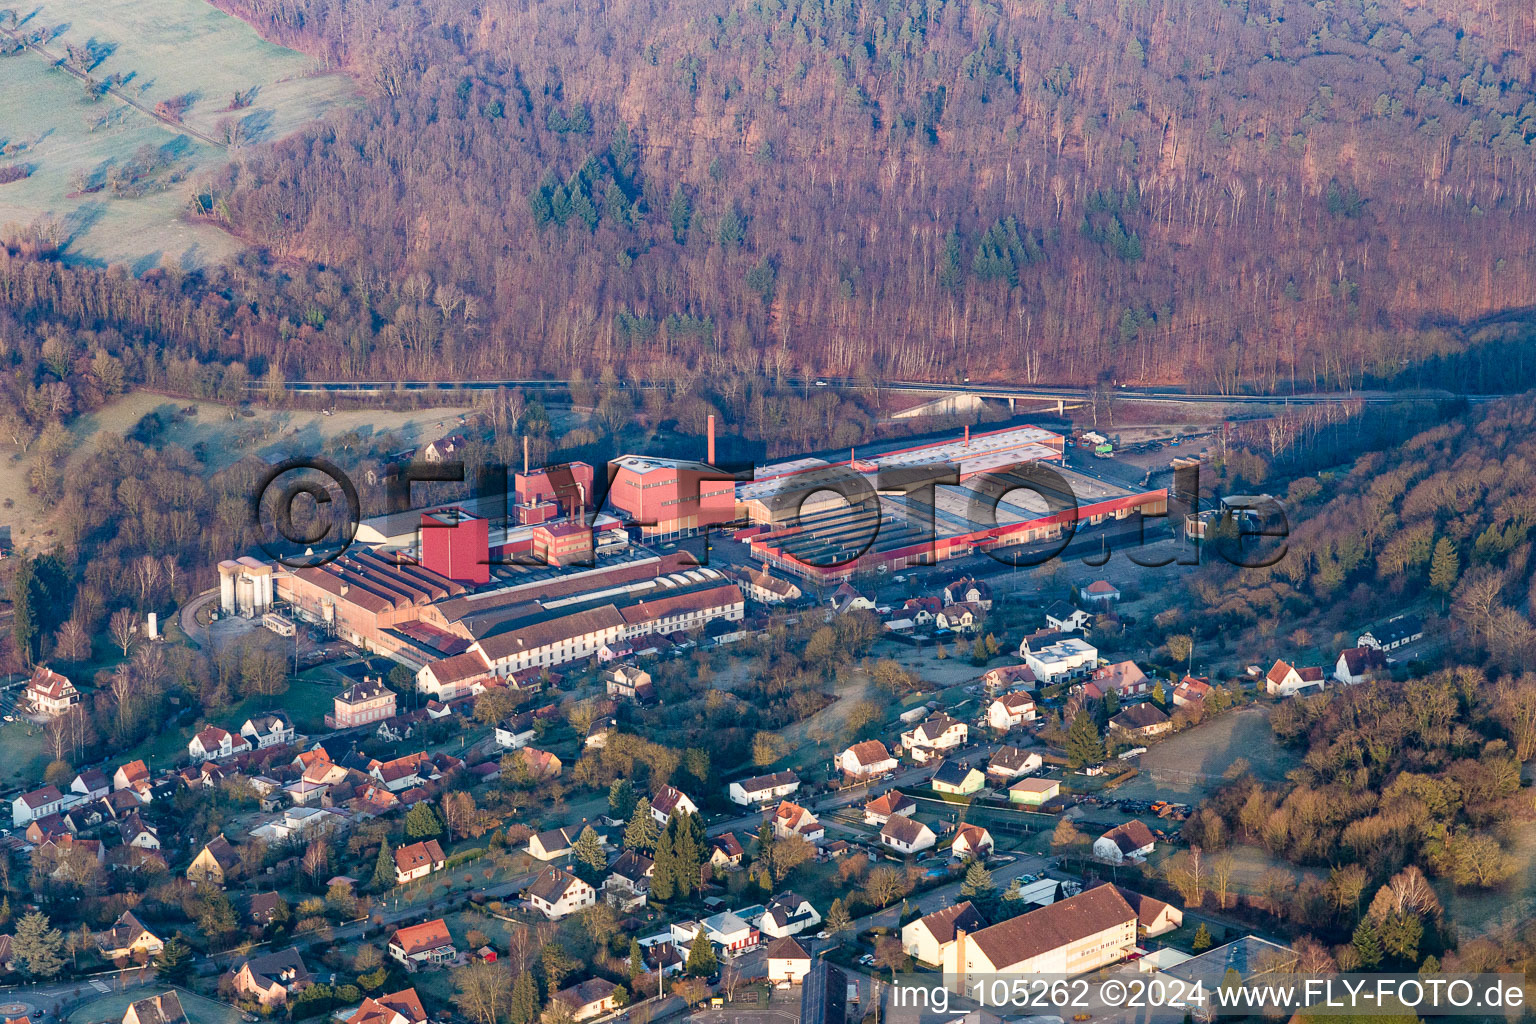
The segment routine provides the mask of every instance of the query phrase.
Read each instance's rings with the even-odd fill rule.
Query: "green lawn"
[[[270,711],[282,711],[288,715],[300,733],[312,733],[323,729],[323,716],[333,709],[332,697],[338,688],[327,683],[291,677],[289,691],[279,696],[254,696],[243,699],[227,709],[213,713],[205,720],[237,734],[245,720],[255,714]],[[188,761],[187,745],[196,730],[198,719],[176,729],[161,730],[119,756],[121,761],[143,759],[155,770]]]
[[[39,784],[49,760],[42,727],[25,721],[18,721],[10,723],[0,723],[0,747],[5,753],[0,774],[6,785],[25,785],[31,787]]]
[[[155,984],[131,988],[126,991],[110,993],[77,1008],[67,1018],[68,1024],[96,1024],[96,1022],[121,1020],[129,1003],[167,991],[165,987]],[[240,1024],[241,1012],[233,1006],[191,992],[183,988],[176,988],[190,1024]]]

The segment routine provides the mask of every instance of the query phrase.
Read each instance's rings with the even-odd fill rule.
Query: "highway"
[[[1145,387],[1119,387],[1103,390],[1071,386],[1043,385],[1017,385],[975,382],[870,381],[849,377],[784,378],[784,385],[808,391],[819,388],[933,395],[974,395],[987,398],[1041,401],[1086,402],[1101,394],[1117,402],[1223,405],[1282,405],[1303,406],[1346,403],[1391,404],[1406,402],[1440,402],[1462,399],[1472,402],[1493,401],[1502,395],[1462,395],[1446,390],[1371,390],[1303,393],[1290,395],[1187,393],[1167,388]],[[290,393],[367,394],[476,391],[511,389],[541,392],[567,391],[571,381],[551,379],[465,379],[438,381],[390,381],[290,380],[283,383]],[[673,381],[620,381],[620,388],[636,390],[672,387]],[[248,385],[254,390],[266,387],[260,381]]]

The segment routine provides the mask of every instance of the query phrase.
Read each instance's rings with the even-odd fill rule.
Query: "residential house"
[[[374,761],[369,764],[369,775],[391,792],[398,793],[421,785],[425,782],[440,777],[431,758],[423,752],[418,751],[386,762]]]
[[[796,584],[773,576],[764,570],[753,568],[745,572],[739,582],[747,599],[763,604],[774,605],[800,600],[804,593]]]
[[[143,822],[136,812],[131,814],[119,824],[118,830],[124,846],[147,850],[160,850],[162,844],[157,830]]]
[[[983,611],[990,611],[992,604],[991,588],[984,582],[968,576],[962,576],[943,587],[942,597],[945,604],[973,604]]]
[[[1343,684],[1353,684],[1365,682],[1384,676],[1387,672],[1386,657],[1380,650],[1367,647],[1358,647],[1342,651],[1336,663],[1333,674],[1334,679]]]
[[[246,914],[249,921],[258,927],[265,928],[287,918],[289,914],[289,905],[276,890],[252,895],[247,903]]]
[[[23,794],[12,800],[12,815],[13,825],[19,828],[33,821],[59,813],[72,802],[55,785],[48,785]]]
[[[1009,780],[1031,774],[1043,767],[1043,757],[1038,753],[1026,751],[1014,746],[1008,745],[1000,748],[994,753],[988,764],[987,774],[990,778],[1005,782]]]
[[[981,618],[979,608],[968,604],[949,604],[941,608],[935,618],[935,624],[937,628],[960,634],[970,634],[977,631]]]
[[[513,716],[495,727],[495,741],[502,750],[513,750],[522,748],[532,741],[536,734],[534,714],[527,712]]]
[[[733,782],[728,787],[728,798],[734,803],[744,806],[760,806],[770,801],[789,796],[800,788],[800,779],[795,772],[787,770]]]
[[[204,883],[222,887],[238,873],[240,862],[237,852],[223,835],[217,835],[208,842],[193,859],[186,872],[187,878],[194,883]]]
[[[946,984],[960,992],[966,991],[974,975],[1083,974],[1122,960],[1137,949],[1138,914],[1113,886],[1100,886],[968,934],[959,930],[955,940],[942,950],[941,962]]]
[[[1277,660],[1266,675],[1266,692],[1271,696],[1285,697],[1308,693],[1319,692],[1324,688],[1324,678],[1320,668],[1299,669],[1282,660]]]
[[[838,755],[838,767],[844,774],[857,779],[872,778],[895,770],[899,764],[879,740],[866,740],[852,745]]]
[[[617,993],[618,987],[615,983],[595,977],[558,991],[551,998],[551,1002],[562,1006],[572,1022],[579,1022],[603,1015],[618,1008]]]
[[[1017,650],[1017,657],[1024,659],[1031,653],[1037,652],[1051,645],[1067,639],[1082,639],[1075,634],[1050,628],[1043,628],[1025,635],[1021,640]]]
[[[429,443],[423,447],[421,454],[424,461],[431,463],[450,461],[462,458],[464,449],[468,443],[467,438],[461,433],[456,432],[447,435]]]
[[[766,951],[768,981],[772,983],[799,984],[808,975],[812,962],[809,953],[791,936],[783,936],[768,944]]]
[[[725,911],[700,920],[698,924],[712,943],[720,948],[728,955],[737,953],[756,947],[760,940],[759,930],[734,912]]]
[[[81,696],[71,680],[43,665],[38,665],[23,692],[22,704],[35,715],[51,719],[59,717],[81,702]]]
[[[562,827],[535,834],[528,840],[528,852],[537,859],[543,861],[549,861],[570,854],[576,840],[585,826],[585,822],[576,825]]]
[[[92,768],[76,775],[70,786],[70,792],[78,795],[83,799],[92,801],[104,798],[111,792],[111,783],[102,769]]]
[[[1086,629],[1091,622],[1092,616],[1090,612],[1073,606],[1067,602],[1058,600],[1052,603],[1045,611],[1045,620],[1048,628],[1064,633],[1080,632]]]
[[[1036,778],[1021,778],[1010,785],[1008,790],[1009,802],[1029,807],[1039,807],[1058,797],[1060,793],[1060,782],[1055,780]]]
[[[1007,691],[1032,689],[1038,683],[1028,665],[1013,665],[1001,666],[988,670],[979,678],[987,694],[993,696]]]
[[[453,962],[458,956],[445,922],[440,918],[416,925],[398,929],[391,936],[388,943],[388,952],[391,958],[403,965],[411,972],[428,967],[441,966]]]
[[[606,684],[606,695],[611,698],[648,702],[655,698],[655,690],[651,674],[644,670],[626,666],[613,668],[607,675]]]
[[[341,730],[370,725],[396,716],[397,701],[396,694],[385,685],[382,676],[365,676],[363,680],[354,684],[333,697],[333,711],[324,719],[327,729]]]
[[[790,801],[781,801],[771,815],[772,830],[776,838],[786,838],[790,836],[797,836],[813,843],[820,841],[825,835],[825,829],[814,814],[805,808]]]
[[[1416,615],[1404,614],[1393,617],[1380,627],[1374,627],[1359,635],[1356,642],[1357,647],[1372,648],[1385,653],[1398,649],[1421,639],[1425,635],[1422,620]]]
[[[1208,678],[1186,675],[1175,687],[1172,694],[1172,702],[1175,708],[1202,704],[1212,688]]]
[[[146,927],[130,910],[123,912],[112,927],[94,936],[96,945],[103,958],[109,961],[132,960],[143,963],[156,956],[164,949],[164,942]]]
[[[188,754],[196,760],[218,760],[231,757],[238,753],[243,753],[251,749],[250,744],[242,737],[236,737],[226,730],[216,726],[208,726],[196,734],[188,744]]]
[[[985,786],[986,781],[984,772],[953,760],[944,760],[937,766],[930,780],[930,786],[934,791],[947,794],[968,796],[981,791]]]
[[[971,902],[966,900],[941,909],[904,925],[901,932],[902,947],[908,955],[925,964],[936,966],[942,962],[942,951],[955,941],[958,934],[976,932],[986,927],[986,922]]]
[[[132,791],[143,804],[150,802],[151,785],[149,772],[143,760],[134,760],[118,767],[114,773],[113,782],[113,791]]]
[[[680,816],[698,813],[698,807],[688,796],[678,789],[669,785],[663,785],[654,795],[651,802],[651,814],[663,828],[674,813]]]
[[[1133,661],[1126,660],[1096,669],[1092,674],[1090,683],[1085,689],[1093,699],[1100,699],[1109,692],[1115,692],[1121,699],[1151,694],[1154,683]]]
[[[1109,729],[1140,738],[1152,738],[1172,731],[1172,723],[1168,715],[1149,702],[1144,702],[1127,707],[1109,720]]]
[[[401,885],[427,876],[444,868],[445,857],[438,841],[434,839],[419,842],[401,847],[394,852],[394,858],[397,884]]]
[[[962,722],[941,712],[930,717],[916,727],[901,734],[902,746],[914,760],[923,763],[949,750],[962,746],[968,738],[968,727]]]
[[[837,614],[842,614],[856,610],[873,610],[876,606],[874,600],[860,593],[849,584],[845,582],[838,587],[828,600],[833,612]]]
[[[644,904],[654,873],[654,860],[634,850],[627,850],[611,865],[603,885],[604,898],[611,904],[621,909],[628,909],[632,906]]]
[[[548,867],[527,887],[526,894],[532,907],[550,920],[559,920],[586,907],[596,904],[596,889],[565,868]]]
[[[1106,863],[1118,865],[1142,863],[1155,847],[1155,838],[1148,826],[1138,819],[1132,819],[1107,831],[1094,841],[1092,848],[1094,858]]]
[[[864,807],[864,823],[871,825],[885,825],[893,816],[902,815],[910,816],[918,808],[915,800],[892,788],[881,796],[871,800]]]
[[[188,1024],[188,1019],[182,1007],[178,994],[174,991],[168,991],[150,997],[132,1002],[124,1013],[121,1024]]]
[[[248,718],[242,726],[239,734],[258,750],[293,742],[296,734],[292,724],[285,715],[278,713],[268,713]]]
[[[522,762],[533,781],[541,781],[559,776],[563,769],[563,763],[559,757],[550,752],[529,747],[524,747],[515,754],[516,758]]]
[[[957,829],[950,848],[952,858],[963,860],[971,859],[985,861],[991,854],[995,846],[995,842],[989,831],[981,826],[970,824],[962,824]]]
[[[1080,589],[1078,593],[1079,599],[1082,603],[1091,607],[1104,607],[1120,600],[1121,594],[1119,590],[1107,581],[1100,580],[1091,583]]]
[[[744,858],[744,850],[739,840],[733,832],[726,832],[720,835],[710,837],[711,854],[708,862],[713,869],[730,871],[740,869]]]
[[[1084,640],[1069,637],[1042,646],[1025,654],[1025,662],[1042,685],[1048,685],[1072,679],[1091,671],[1097,664],[1098,650]]]
[[[1034,721],[1036,717],[1036,708],[1034,700],[1027,694],[1022,692],[1010,692],[997,697],[987,707],[987,720],[989,727],[996,731],[1005,733],[1026,723]]]
[[[937,839],[935,833],[926,825],[908,816],[898,815],[890,818],[882,828],[880,834],[881,844],[904,855],[910,855],[935,846]]]
[[[426,1024],[428,1018],[423,1005],[414,988],[407,988],[402,991],[377,997],[365,998],[362,1004],[345,1020],[344,1024]]]
[[[809,901],[792,892],[787,891],[772,897],[757,925],[764,936],[779,938],[800,933],[809,929],[813,930],[822,923],[822,916]]]
[[[238,961],[227,974],[233,988],[239,997],[253,1001],[268,1009],[285,1005],[290,997],[308,987],[314,980],[296,948],[290,948]]]

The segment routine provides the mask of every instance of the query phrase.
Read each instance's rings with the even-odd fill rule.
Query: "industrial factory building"
[[[1168,503],[1166,490],[1135,492],[1060,466],[1066,440],[1060,435],[1032,426],[1021,426],[930,444],[837,462],[803,459],[761,469],[754,480],[737,488],[737,513],[755,525],[740,534],[756,558],[802,577],[827,581],[845,578],[861,571],[894,570],[1049,540],[1074,524],[1093,524],[1137,513],[1164,515]],[[1048,463],[1049,473],[1033,468]]]

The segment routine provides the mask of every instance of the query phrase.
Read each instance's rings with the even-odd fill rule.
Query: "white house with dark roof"
[[[929,914],[903,926],[901,933],[902,947],[908,955],[926,964],[937,965],[941,962],[943,950],[954,941],[958,932],[974,932],[986,927],[986,922],[970,901],[962,901]]]
[[[758,922],[758,927],[763,935],[773,938],[780,938],[817,928],[822,922],[822,916],[808,900],[790,891],[773,896]]]
[[[1333,678],[1340,683],[1350,685],[1369,681],[1387,675],[1387,665],[1385,656],[1380,650],[1363,646],[1344,650],[1340,654],[1333,671]]]
[[[965,723],[939,711],[914,728],[901,734],[902,746],[913,759],[921,763],[964,744],[968,737],[968,727]]]
[[[1138,819],[1132,819],[1107,831],[1094,841],[1092,849],[1094,858],[1114,865],[1141,863],[1154,850],[1156,840],[1148,826]]]
[[[937,839],[935,833],[926,825],[908,816],[898,815],[891,817],[882,828],[880,834],[880,841],[882,845],[904,855],[910,855],[935,846]]]
[[[17,827],[23,827],[33,821],[59,813],[73,802],[55,786],[48,785],[23,794],[12,800],[12,814],[13,824]]]
[[[728,788],[728,797],[734,803],[744,806],[758,806],[768,802],[790,796],[800,788],[800,779],[794,771],[786,770],[732,782]]]
[[[1034,701],[1027,693],[1019,692],[1004,693],[992,701],[987,706],[987,722],[989,727],[998,732],[1006,732],[1032,721],[1036,718],[1036,706]]]
[[[266,713],[252,717],[244,721],[239,734],[258,750],[293,742],[296,730],[286,716],[280,713]]]
[[[242,737],[237,737],[225,729],[215,726],[207,726],[193,737],[188,743],[188,754],[195,759],[219,760],[249,751],[252,745]]]
[[[567,869],[552,867],[545,869],[524,892],[531,906],[550,920],[559,920],[596,903],[596,890]]]
[[[687,795],[675,787],[663,784],[651,800],[651,814],[660,825],[665,826],[672,814],[685,815],[698,813],[698,807]]]

